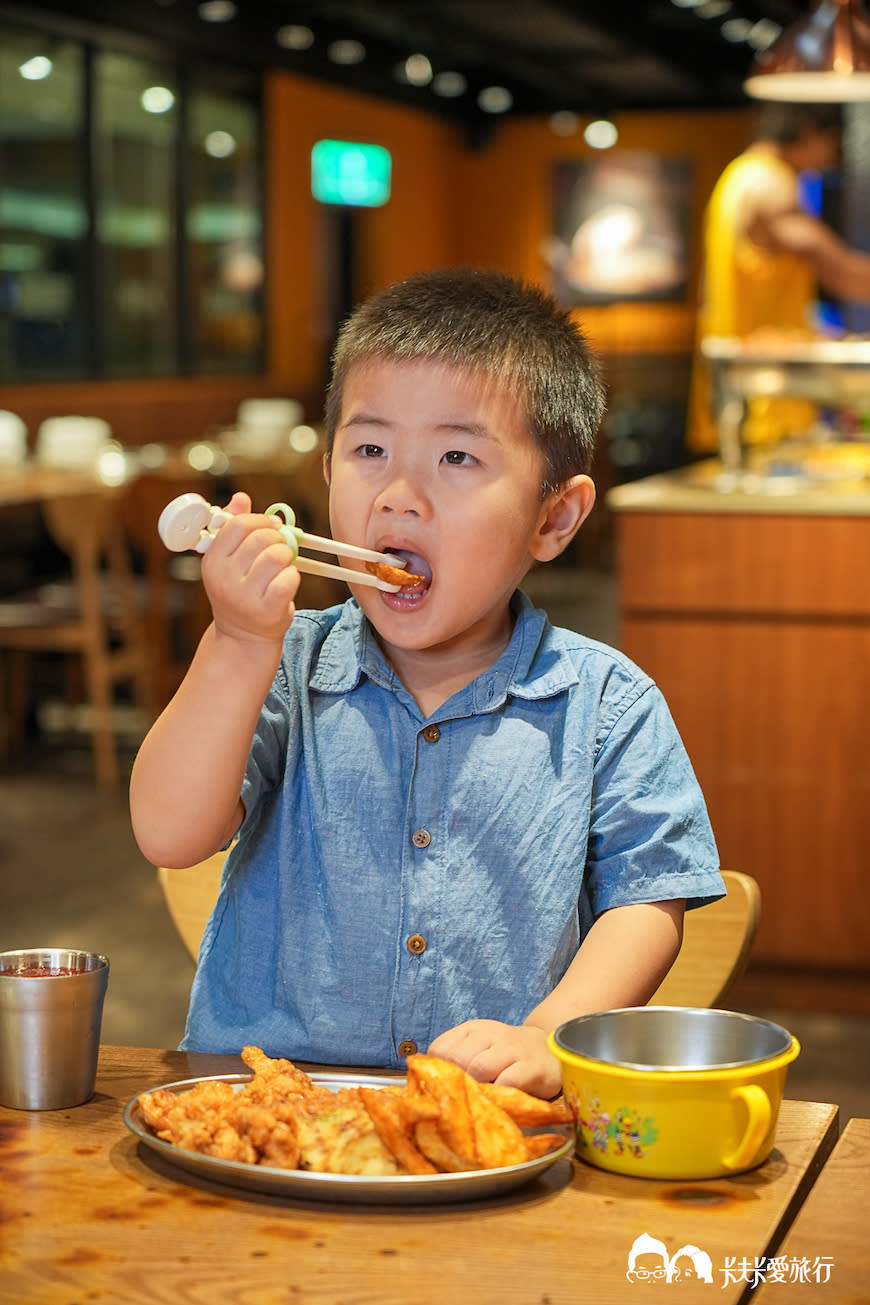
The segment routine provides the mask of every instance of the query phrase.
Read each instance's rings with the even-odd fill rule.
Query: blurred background
[[[854,1114],[870,1114],[870,937],[862,815],[870,782],[866,756],[869,609],[859,560],[866,546],[866,387],[851,388],[835,446],[849,442],[849,493],[815,485],[812,499],[741,484],[738,496],[716,493],[718,462],[693,450],[688,423],[706,202],[720,172],[747,142],[753,108],[742,86],[752,65],[814,7],[799,0],[545,0],[506,5],[358,0],[236,5],[227,0],[129,0],[125,2],[0,3],[0,948],[71,944],[109,952],[113,967],[103,1036],[109,1041],[172,1046],[180,1039],[193,965],[173,930],[156,878],[131,841],[125,786],[141,731],[173,691],[207,620],[195,554],[169,556],[155,534],[158,512],[175,495],[194,490],[216,504],[241,487],[260,505],[287,499],[307,529],[327,533],[320,424],[329,356],[338,323],[367,294],[412,271],[444,265],[491,266],[546,286],[579,318],[603,362],[610,400],[596,451],[597,507],[567,555],[529,577],[528,590],[556,621],[622,647],[663,685],[707,796],[724,863],[760,881],[763,917],[748,971],[731,996],[735,1008],[775,1013],[806,1046],[789,1082]],[[812,202],[852,243],[869,249],[870,105],[862,97],[846,102],[843,159],[836,173],[806,180]],[[302,596],[314,607],[341,600],[341,587],[306,577]]]

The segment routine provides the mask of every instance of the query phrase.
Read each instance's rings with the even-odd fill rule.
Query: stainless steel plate
[[[222,1159],[185,1150],[156,1137],[146,1125],[136,1096],[124,1107],[123,1122],[142,1143],[174,1165],[200,1177],[239,1188],[306,1200],[398,1205],[456,1202],[496,1196],[513,1190],[529,1182],[572,1153],[574,1145],[573,1129],[558,1125],[541,1131],[560,1132],[566,1137],[563,1145],[539,1158],[514,1166],[454,1174],[365,1177],[282,1169]],[[402,1082],[394,1077],[348,1073],[311,1073],[313,1081],[334,1091],[352,1086],[387,1087]],[[201,1082],[226,1082],[239,1088],[251,1079],[251,1075],[237,1074],[186,1080],[162,1085],[165,1090],[185,1092]]]

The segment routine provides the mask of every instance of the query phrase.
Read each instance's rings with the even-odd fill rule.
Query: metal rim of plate
[[[564,1133],[564,1145],[531,1161],[503,1168],[431,1175],[361,1176],[290,1170],[223,1159],[183,1149],[152,1134],[144,1122],[137,1094],[127,1102],[123,1114],[124,1125],[147,1147],[177,1167],[208,1180],[242,1189],[305,1200],[400,1205],[458,1202],[502,1195],[530,1182],[574,1150],[574,1132],[569,1126],[552,1125],[548,1131]],[[378,1087],[395,1086],[405,1080],[392,1076],[318,1072],[309,1075],[317,1085],[335,1090],[358,1086]],[[251,1080],[251,1074],[226,1074],[184,1080],[144,1089],[142,1093],[159,1090],[181,1093],[201,1083],[226,1082],[238,1089]]]

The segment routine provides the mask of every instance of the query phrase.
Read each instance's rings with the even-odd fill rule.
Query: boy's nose
[[[426,511],[426,497],[408,475],[394,476],[388,484],[383,487],[377,497],[376,506],[377,510],[384,513],[395,513],[424,515]]]

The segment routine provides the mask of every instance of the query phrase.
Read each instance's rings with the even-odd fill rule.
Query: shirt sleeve
[[[703,795],[663,695],[651,680],[643,679],[612,711],[612,721],[603,720],[596,757],[586,875],[587,894],[594,918],[609,908],[621,905],[685,898],[689,910],[726,895],[719,869],[718,854]]]

